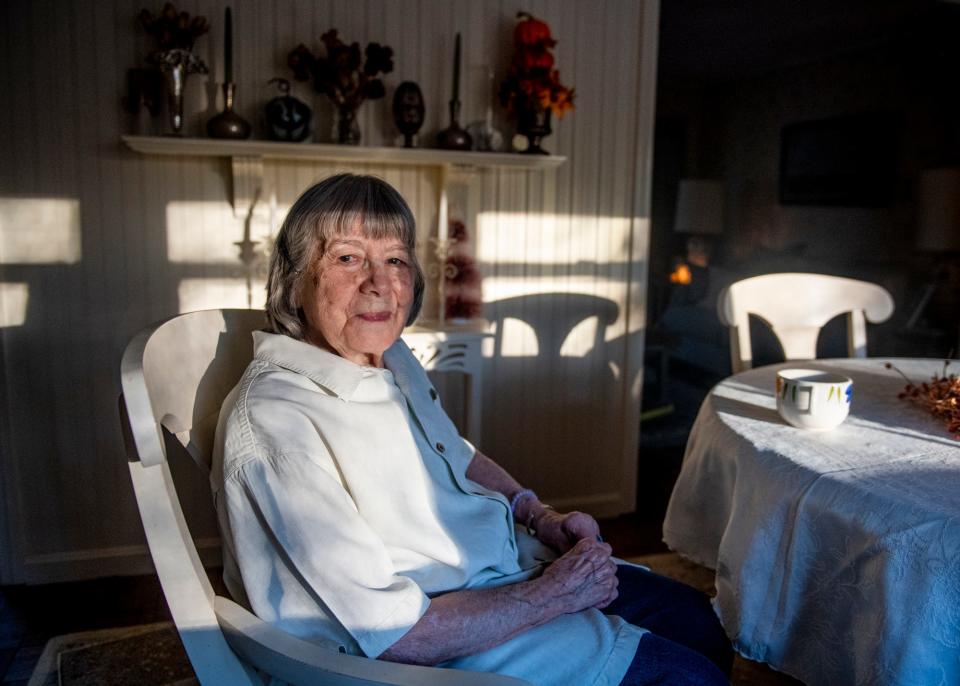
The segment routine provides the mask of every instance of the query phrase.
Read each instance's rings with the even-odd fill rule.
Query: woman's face
[[[400,240],[392,237],[380,240],[365,237],[358,225],[351,233],[333,238],[310,275],[304,281],[300,295],[300,304],[306,319],[306,341],[327,349],[357,364],[382,367],[382,353],[398,339],[406,322],[414,297],[413,274],[408,251]]]

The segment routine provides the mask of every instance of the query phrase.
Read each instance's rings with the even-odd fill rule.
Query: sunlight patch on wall
[[[493,346],[496,340],[499,340],[500,356],[505,357],[536,357],[539,353],[539,345],[537,335],[533,328],[528,323],[516,318],[505,318],[502,323],[503,329],[494,339],[488,339],[485,343],[489,344],[489,350],[484,350],[484,356],[493,356]],[[494,332],[497,326],[493,326]]]
[[[225,308],[262,309],[265,303],[265,279],[253,279],[248,286],[247,280],[241,276],[237,278],[194,278],[181,280],[178,290],[179,313],[205,309]]]
[[[257,213],[250,224],[249,236],[245,236],[245,219],[234,217],[231,207],[221,202],[201,201],[172,201],[167,204],[166,213],[167,241],[167,255],[170,262],[181,264],[241,264],[240,249],[236,243],[245,240],[258,242],[254,249],[266,258],[272,245],[270,234],[274,213],[273,208],[267,217]],[[282,210],[281,218],[286,212],[285,206]]]
[[[25,323],[29,297],[29,288],[27,283],[0,283],[0,327],[16,327],[21,326]]]
[[[500,264],[521,263],[531,265],[543,265],[568,264],[579,261],[598,262],[623,262],[629,257],[631,219],[627,217],[609,217],[582,215],[559,215],[551,213],[485,211],[478,214],[476,237],[477,258],[481,261]]]
[[[76,264],[81,258],[80,204],[78,200],[61,198],[0,198],[0,264]]]
[[[576,325],[569,333],[561,345],[560,352],[560,357],[586,357],[595,347],[597,340],[599,317],[595,315],[587,318]]]

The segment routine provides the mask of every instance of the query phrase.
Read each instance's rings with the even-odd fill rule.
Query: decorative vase
[[[184,65],[176,64],[162,70],[166,84],[167,100],[169,124],[173,135],[180,135],[183,123],[183,92],[187,75]]]
[[[337,108],[337,112],[333,128],[333,138],[338,144],[355,145],[359,145],[361,138],[361,133],[357,119],[357,114],[358,108],[349,106],[341,106]]]
[[[207,74],[207,67],[200,58],[187,50],[178,48],[155,53],[152,57],[162,73],[166,84],[169,123],[173,135],[180,135],[183,124],[183,112],[184,90],[187,76],[192,73]]]
[[[550,122],[552,112],[550,108],[537,108],[522,110],[518,113],[518,132],[529,140],[529,144],[523,154],[550,154],[540,146],[543,138],[552,132]]]
[[[207,133],[211,138],[230,139],[247,139],[251,133],[251,125],[233,110],[235,91],[235,83],[223,83],[222,87],[224,99],[224,109],[207,122]]]

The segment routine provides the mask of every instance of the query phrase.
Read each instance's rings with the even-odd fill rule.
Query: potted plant
[[[551,133],[550,121],[552,113],[562,118],[565,113],[573,109],[574,89],[562,85],[551,50],[556,44],[546,23],[525,12],[520,12],[514,32],[514,53],[507,76],[500,86],[499,97],[507,112],[517,117],[517,130],[528,142],[525,152],[535,154],[548,154],[540,146],[543,137]]]
[[[357,110],[366,99],[379,99],[385,96],[385,87],[379,75],[393,71],[393,52],[390,47],[372,42],[368,44],[362,55],[359,44],[355,42],[349,45],[341,41],[335,29],[331,29],[321,36],[326,52],[325,56],[314,55],[303,43],[288,54],[288,63],[298,81],[307,81],[312,78],[316,92],[327,95],[337,110],[334,137],[339,143],[359,144],[360,132],[356,120]]]

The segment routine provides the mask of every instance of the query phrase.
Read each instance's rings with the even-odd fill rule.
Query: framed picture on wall
[[[893,203],[896,186],[900,139],[900,125],[897,117],[889,113],[869,113],[789,124],[781,129],[779,196],[781,205],[806,205],[868,207],[884,207]]]

